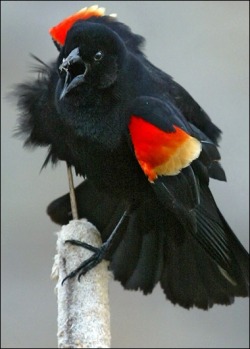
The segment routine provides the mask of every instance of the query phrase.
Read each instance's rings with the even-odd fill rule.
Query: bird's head
[[[58,74],[55,82],[56,86],[54,103],[59,116],[64,125],[81,137],[94,139],[99,143],[114,145],[120,143],[120,133],[117,128],[123,129],[126,127],[126,119],[117,125],[117,116],[125,112],[125,99],[129,99],[124,92],[124,86],[127,82],[130,64],[133,52],[137,53],[143,40],[140,36],[133,34],[128,27],[118,21],[112,16],[103,16],[103,10],[91,7],[84,9],[62,21],[50,30],[50,34],[60,53],[57,62],[57,68]]]
[[[123,42],[119,36],[112,30],[102,24],[88,22],[80,20],[74,24],[67,34],[65,43],[61,50],[58,60],[58,70],[60,78],[59,85],[59,98],[61,99],[72,93],[81,93],[81,87],[86,84],[92,88],[101,89],[106,89],[113,85],[116,81],[126,54],[126,50]]]

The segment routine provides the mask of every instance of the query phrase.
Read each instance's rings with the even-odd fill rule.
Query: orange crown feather
[[[52,37],[54,41],[63,46],[65,42],[67,34],[69,30],[77,20],[86,20],[91,17],[100,17],[105,15],[105,9],[102,7],[98,7],[98,5],[94,5],[88,8],[86,7],[68,17],[63,20],[58,24],[50,29],[49,32]],[[111,17],[115,17],[117,15],[112,14]]]

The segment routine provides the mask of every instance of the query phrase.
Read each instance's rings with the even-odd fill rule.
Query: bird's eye
[[[94,56],[94,60],[97,62],[101,60],[102,60],[102,59],[104,55],[105,54],[101,51],[97,51],[99,52],[96,52]]]

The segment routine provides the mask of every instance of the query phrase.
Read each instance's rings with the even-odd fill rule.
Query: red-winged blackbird
[[[79,215],[91,221],[101,232],[103,244],[95,253],[68,277],[83,275],[103,258],[110,260],[110,269],[126,289],[140,289],[146,294],[152,292],[155,285],[159,282],[169,300],[186,308],[194,306],[207,309],[215,304],[231,304],[236,296],[248,296],[249,283],[248,279],[249,271],[248,254],[230,228],[217,207],[209,188],[209,177],[225,181],[225,175],[219,161],[220,157],[217,147],[221,132],[202,109],[185,90],[168,75],[149,62],[141,50],[144,39],[111,16],[104,16],[101,9],[92,8],[82,10],[49,30],[59,52],[57,60],[49,66],[41,62],[38,79],[28,83],[20,84],[16,91],[21,114],[18,127],[20,133],[25,135],[25,146],[48,146],[49,150],[44,166],[50,161],[64,160],[70,165],[75,167],[76,173],[87,178],[76,190]],[[69,194],[51,202],[47,211],[54,222],[65,225],[71,218]]]

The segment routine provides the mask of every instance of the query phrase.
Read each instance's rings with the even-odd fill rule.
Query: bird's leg
[[[129,212],[130,210],[129,208],[124,211],[124,212],[115,227],[112,232],[108,238],[99,248],[77,240],[66,240],[65,243],[70,243],[70,244],[82,247],[94,252],[92,256],[79,265],[79,267],[74,270],[70,273],[63,279],[62,284],[69,278],[72,278],[78,275],[78,280],[90,270],[102,261],[107,256],[115,238],[117,234],[119,228],[129,216]]]

